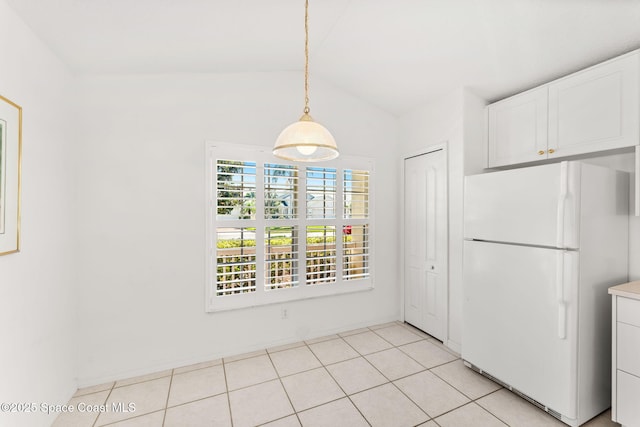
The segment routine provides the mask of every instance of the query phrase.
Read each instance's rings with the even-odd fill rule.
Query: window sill
[[[361,280],[354,280],[349,283],[322,285],[315,285],[311,287],[282,289],[268,292],[258,301],[254,297],[254,295],[240,294],[221,297],[214,297],[218,300],[210,301],[205,310],[208,313],[212,313],[243,309],[304,300],[328,297],[370,291],[374,289],[373,282],[370,278]]]

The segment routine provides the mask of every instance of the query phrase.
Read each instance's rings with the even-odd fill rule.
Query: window
[[[372,239],[373,222],[371,217],[373,161],[365,158],[342,157],[333,161],[314,164],[297,164],[277,159],[263,147],[207,143],[207,192],[207,311],[216,311],[364,290],[372,288]]]

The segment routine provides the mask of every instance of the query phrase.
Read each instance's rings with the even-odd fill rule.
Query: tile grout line
[[[421,339],[415,341],[397,345],[395,345],[374,331],[378,330],[382,330],[387,328],[380,328],[372,331],[378,336],[390,344],[395,348],[424,368],[423,370],[392,380],[390,379],[366,358],[366,355],[361,356],[368,362],[385,378],[402,394],[425,414],[430,418],[426,421],[432,421],[438,425],[439,425],[432,416],[428,413],[416,402],[412,399],[401,389],[394,382],[424,372],[430,372],[445,383],[456,391],[462,394],[466,398],[470,400],[461,405],[451,409],[437,416],[439,417],[447,413],[451,412],[477,400],[478,399],[472,399],[461,391],[436,374],[430,370],[462,359],[448,351],[448,353],[457,358],[453,360],[436,365],[428,368],[398,347],[422,341],[431,341],[427,338],[423,338],[413,332],[409,331]],[[478,404],[482,408],[490,414],[499,420],[502,421],[502,420]],[[381,350],[381,351],[368,354],[367,355],[379,353],[390,349]],[[494,390],[493,392],[486,394],[488,395],[499,390]],[[357,393],[360,393],[367,390],[363,390]],[[374,386],[368,390],[375,388]],[[485,397],[486,395],[477,398]],[[439,349],[439,346],[435,347]],[[378,387],[383,386],[379,385]]]
[[[344,362],[346,361],[355,359],[362,356],[358,351],[345,340],[341,337],[334,339],[330,341],[337,341],[339,340],[345,344],[357,354],[353,357],[349,357],[345,359],[334,362],[324,364],[320,359],[316,354],[316,357],[323,367],[324,366],[329,366]],[[315,353],[311,347],[310,348],[310,349],[314,354],[315,356]],[[329,341],[325,341],[323,342],[327,342]],[[313,344],[317,344],[319,343],[315,343]]]
[[[325,365],[320,362],[320,366],[317,366],[300,371],[285,375],[280,375],[277,369],[274,368],[277,378],[269,379],[252,384],[243,386],[229,391],[234,391],[233,392],[246,389],[254,386],[264,384],[275,380],[279,378],[286,378],[319,369],[324,366],[332,366],[344,362],[361,358],[365,358],[359,354],[358,356],[329,364]],[[248,360],[247,358],[242,360]],[[222,394],[221,392],[217,395]],[[273,361],[271,360],[271,361],[273,365]],[[200,398],[196,400],[201,400]],[[256,357],[263,356],[261,355]]]
[[[121,423],[126,422],[133,420],[142,418],[159,412],[164,411],[161,409],[159,410],[153,411],[148,413],[137,415],[132,417],[114,421],[107,424],[104,424],[98,427],[106,427]]]
[[[231,408],[230,397],[230,391],[228,385],[226,369],[226,364],[224,358],[220,360],[222,360],[222,368],[224,377],[225,385],[225,389],[227,397],[227,401],[229,416],[231,427],[233,427],[233,413]]]
[[[328,370],[324,364],[315,353],[311,347],[311,345],[340,339],[347,345],[355,351],[359,356],[352,358],[330,364],[331,365],[358,358],[363,356],[345,340],[340,336],[336,334],[337,338],[322,341],[309,344],[305,341],[303,341],[305,346],[306,346],[320,364],[320,367],[311,368],[303,371],[288,375],[283,377],[285,378],[307,372],[323,368],[344,394],[344,396],[304,409],[302,412],[317,408],[324,405],[343,399],[346,397],[363,417],[369,426],[372,426],[369,422],[352,400],[351,400],[349,396],[338,382]],[[294,406],[294,410],[300,424],[302,425],[300,418],[299,420],[298,412]],[[278,373],[279,379],[283,378]],[[286,394],[286,387],[285,392]]]
[[[360,356],[344,360],[352,360],[359,357],[362,357],[349,343],[342,339],[339,335],[338,337],[309,344],[305,341],[303,341],[304,344],[320,364],[320,366],[309,369],[284,376],[280,376],[280,375],[276,368],[276,372],[284,390],[290,402],[299,423],[303,425],[299,417],[299,412],[295,408],[281,379],[323,368],[344,394],[344,396],[307,408],[300,412],[308,411],[330,403],[332,403],[342,399],[347,398],[361,415],[367,424],[371,426],[370,422],[364,416],[360,410],[350,398],[350,397],[344,390],[327,369],[325,364],[320,360],[311,347],[312,345],[339,339],[343,341],[356,352]],[[295,349],[303,346],[292,348]],[[332,364],[340,363],[339,361]],[[279,419],[287,417],[291,415],[286,416]],[[274,362],[270,359],[272,363]],[[272,420],[271,422],[276,420]]]
[[[509,424],[508,424],[501,419],[496,415],[492,413],[482,406],[478,404],[475,400],[471,400],[471,401],[457,407],[451,409],[443,413],[438,415],[437,417],[432,419],[435,423],[438,417],[439,418],[464,407],[465,406],[472,404],[476,404],[479,408],[507,426],[509,426]],[[488,393],[491,394],[493,393]]]
[[[450,386],[470,400],[470,402],[474,402],[477,400],[487,396],[505,387],[487,378],[483,377],[484,378],[499,386],[499,388],[491,391],[478,397],[474,398],[466,393],[462,390],[461,390],[453,384],[452,384],[443,377],[436,372],[434,372],[431,370],[439,367],[454,363],[461,359],[456,359],[444,364],[438,365],[428,370],[433,372],[432,373],[448,385]]]
[[[342,393],[344,393],[344,396],[342,397],[337,398],[321,404],[310,407],[312,408],[307,408],[300,412],[311,410],[309,409],[311,409],[319,407],[338,400],[342,399],[349,396],[344,391],[340,385],[331,374],[324,363],[323,364],[321,359],[312,351],[314,350],[310,346],[314,344],[319,344],[324,342],[331,341],[332,340],[325,340],[327,341],[322,341],[311,343],[313,344],[307,344],[305,341],[305,345],[309,348],[309,350],[320,364],[320,367],[306,370],[305,372],[309,372],[313,370],[322,368],[336,384]],[[300,418],[298,415],[298,412],[295,407],[293,409],[296,413],[297,418],[298,416],[298,421],[300,422],[300,425],[302,425],[302,421],[300,421]],[[336,339],[342,339],[341,337],[336,334],[337,338],[333,338]],[[301,374],[302,372],[297,372]],[[349,344],[348,342],[347,345]],[[298,374],[293,374],[296,375]],[[284,388],[284,383],[283,386]],[[366,417],[365,420],[366,422]]]
[[[469,404],[474,403],[478,406],[483,410],[495,418],[502,422],[508,426],[509,425],[496,415],[491,412],[475,401],[490,395],[500,390],[505,387],[500,386],[500,388],[478,397],[474,399],[469,396],[450,383],[435,372],[432,372],[433,369],[448,364],[454,363],[459,360],[462,360],[460,356],[456,356],[450,352],[448,352],[457,358],[453,360],[425,369],[440,379],[446,384],[451,387],[458,392],[462,394],[465,398],[469,399],[469,401],[461,405],[451,409],[441,414],[436,417],[429,418],[439,426],[440,424],[435,419],[440,417],[463,407]],[[410,355],[398,348],[401,351],[409,357],[414,360]],[[414,374],[403,377],[406,378]],[[424,339],[428,341],[430,339]],[[417,364],[419,362],[416,360]],[[418,406],[422,409],[418,404]],[[426,415],[430,416],[429,414]]]
[[[457,357],[454,360],[437,365],[427,369],[430,372],[438,378],[468,399],[470,400],[464,404],[449,410],[439,415],[438,418],[472,403],[474,403],[484,411],[509,427],[509,424],[480,404],[477,401],[481,399],[497,392],[505,388],[505,387],[493,381],[489,380],[493,383],[498,385],[499,388],[490,392],[474,398],[468,395],[463,391],[459,389],[444,378],[432,370],[436,368],[462,360],[461,356],[453,353],[449,351],[449,353]],[[431,418],[438,425],[436,418]],[[407,356],[412,357],[408,353]],[[429,341],[431,340],[427,339],[425,340]]]
[[[238,355],[234,355],[221,358],[222,362],[228,364],[237,362],[262,356],[268,353],[267,348],[263,348],[258,350],[240,354]],[[232,360],[224,360],[226,359],[234,359]]]
[[[345,396],[362,417],[369,426],[372,427],[371,423],[362,412],[360,409],[350,397],[352,396],[347,393],[336,379],[327,368],[327,365],[326,365],[320,361],[324,369],[344,394]],[[360,352],[356,349],[346,340],[342,337],[338,335],[340,340],[346,344],[349,348],[353,349],[358,356],[364,360],[369,363]],[[349,360],[353,360],[357,358],[357,357],[349,359],[334,363],[335,364],[344,362]],[[357,333],[353,335],[358,335]]]
[[[162,371],[154,372],[145,375],[128,378],[121,379],[116,381],[113,388],[115,389],[122,388],[156,380],[173,376],[173,368],[171,369],[164,370]],[[140,379],[136,381],[126,384],[122,385],[118,385],[119,382],[137,379],[138,378],[142,378],[150,376],[164,372],[168,372],[166,371],[171,371],[165,375],[160,375],[156,377],[150,378]]]
[[[178,408],[192,403],[199,402],[203,401],[204,400],[215,398],[227,393],[228,392],[224,391],[219,393],[211,395],[207,395],[203,397],[194,398],[193,400],[188,401],[173,405],[173,406],[166,408],[169,409]],[[259,383],[262,384],[264,383]],[[156,412],[158,411],[153,411]]]
[[[431,342],[433,344],[445,351],[449,353],[458,358],[462,358],[460,354],[454,351],[445,345],[443,341],[441,341],[429,334],[423,331],[408,323],[405,322],[401,324],[403,328],[414,334],[418,336],[425,335],[421,338]]]
[[[427,416],[427,420],[423,422],[427,422],[433,419],[429,413],[410,397],[401,389],[393,382],[398,380],[389,380],[389,383],[394,387],[404,396],[412,403],[423,413]],[[426,369],[403,377],[404,378],[424,372],[429,370],[425,368]],[[424,367],[423,365],[416,361],[420,366]],[[383,376],[385,375],[381,372],[380,372]],[[393,348],[399,349],[394,346]]]
[[[170,381],[164,408],[149,412],[141,414],[110,422],[96,427],[105,427],[114,425],[123,422],[151,415],[161,411],[163,411],[163,419],[162,424],[164,425],[166,415],[166,411],[168,403],[173,375],[173,369],[171,375],[161,377],[150,380],[147,380],[136,383],[129,384],[119,387],[115,387],[115,381],[114,386],[111,391],[107,397],[105,404],[108,399],[113,391],[117,388],[122,388],[136,385],[165,378],[170,378]]]
[[[176,368],[173,369],[174,373],[173,375],[181,375],[200,370],[207,369],[217,366],[222,366],[222,359],[218,359],[221,361],[219,364],[214,364],[212,365],[199,367],[180,372],[175,372],[175,371],[187,368],[192,365],[183,366]],[[199,365],[200,363],[196,364],[194,365]]]
[[[498,392],[506,388],[502,387],[501,388],[478,398],[473,400],[473,402],[483,410],[485,411],[503,423],[507,426],[511,425],[508,423],[496,414],[493,413],[479,403],[475,402],[478,400],[485,397]],[[545,414],[547,413],[543,411]]]
[[[161,379],[174,376],[172,373],[166,375],[160,376],[156,378],[146,379],[119,386],[117,384],[118,381],[123,381],[131,378],[126,378],[122,380],[114,381],[112,382],[115,384],[108,388],[76,396],[76,395],[72,396],[70,400],[79,398],[89,396],[107,391],[111,392],[113,390],[136,385]],[[197,370],[206,369],[207,367],[202,368],[197,368],[186,372],[175,374],[179,375]],[[212,366],[217,366],[216,364]]]
[[[468,398],[471,400],[464,404],[440,414],[437,418],[447,414],[463,407],[472,403],[476,404],[479,407],[485,412],[489,414],[507,426],[511,426],[507,422],[502,419],[497,415],[493,413],[476,401],[496,393],[500,391],[505,388],[501,386],[500,388],[478,397],[474,399]],[[469,397],[466,394],[465,397]],[[538,409],[540,408],[535,408]],[[435,422],[435,417],[434,420]]]
[[[337,384],[343,392],[345,396],[308,408],[303,411],[305,411],[319,407],[329,403],[331,403],[344,398],[346,396],[361,414],[362,414],[355,404],[351,399],[349,394],[347,394],[339,383],[335,379],[331,373],[325,367],[330,366],[340,363],[358,358],[361,358],[371,365],[371,364],[366,357],[371,354],[375,354],[389,349],[382,350],[378,352],[371,353],[364,355],[361,354],[346,341],[344,342],[357,353],[359,354],[359,356],[328,364],[324,364],[317,356],[313,351],[308,344],[306,345],[321,365],[328,373]],[[439,417],[462,407],[477,400],[487,396],[499,390],[499,389],[473,399],[454,386],[438,375],[434,372],[432,372],[435,376],[451,387],[458,392],[462,394],[466,398],[470,400],[461,405],[451,409],[437,416]],[[459,360],[461,360],[458,358],[451,361],[442,364],[436,365],[431,368],[425,368],[423,365],[423,370],[392,380],[387,377],[380,371],[376,367],[372,365],[374,369],[380,373],[385,379],[387,383],[391,383],[426,371],[430,371],[434,368],[442,366],[453,363]],[[273,368],[279,380],[280,379],[285,378],[318,369],[320,368],[318,367],[311,368],[306,370],[283,376],[281,376],[275,368],[273,361],[268,353],[269,358]],[[242,387],[232,391],[245,389],[257,385],[264,384],[268,382],[273,381],[273,379],[270,379],[254,384]],[[435,420],[401,390],[399,390],[402,394],[406,396],[409,400],[418,406],[422,411],[426,413],[430,420]],[[240,361],[247,360],[264,356],[264,353],[259,355],[254,356],[244,359],[236,360],[228,363],[232,363]],[[186,402],[175,406],[180,406],[195,402],[196,401],[202,400],[212,397],[208,396],[200,399],[195,399],[194,401]],[[383,385],[385,384],[381,384],[361,390],[352,394],[357,394]],[[478,405],[485,411],[501,421],[498,417],[493,414],[481,405]],[[272,422],[284,418],[291,416],[293,414],[290,414],[283,417],[273,420],[267,421],[266,423]],[[285,394],[286,392],[293,409],[293,405],[285,388]],[[294,413],[297,417],[298,412],[294,409]],[[301,346],[286,350],[291,350],[302,347]],[[320,343],[330,341],[329,339],[325,341],[321,341]],[[226,380],[226,367],[225,369],[225,382]],[[223,393],[221,393],[214,396],[218,396]],[[284,389],[284,384],[281,382]],[[338,340],[335,338],[331,340]],[[228,393],[230,391],[227,389]]]
[[[351,398],[351,395],[348,394],[336,379],[327,368],[324,364],[323,367],[328,374],[338,386],[345,395],[345,396],[362,417],[369,426],[372,427],[371,423],[362,412],[360,409]],[[343,397],[339,398],[341,399],[335,399],[338,400],[345,398]],[[353,359],[348,359],[351,360]],[[308,408],[311,409],[313,408]]]
[[[104,404],[106,405],[115,387],[116,382],[114,381],[103,403]],[[92,427],[95,427],[101,414],[99,413],[98,413],[92,425]]]
[[[421,366],[428,370],[450,363],[461,358],[458,357],[453,355],[456,358],[430,367],[426,367],[423,363],[421,363],[409,354],[404,351],[401,348],[397,347],[396,348],[408,357],[413,360]],[[401,345],[403,346],[416,343],[420,341],[415,342]],[[427,340],[423,340],[428,342],[430,342]]]
[[[267,355],[272,366],[278,378],[278,380],[288,400],[291,407],[294,412],[293,413],[298,421],[299,424],[302,425],[298,415],[298,412],[293,404],[284,384],[280,375],[272,359],[271,360],[271,356],[267,351]],[[291,414],[284,416],[283,418],[290,416]],[[270,420],[269,422],[276,421],[274,420]],[[298,348],[300,347],[295,347]],[[274,380],[269,380],[272,381]]]
[[[171,393],[171,391],[173,383],[173,379],[175,371],[175,369],[172,369],[170,379],[169,386],[166,399],[165,402],[164,412],[162,422],[162,426],[164,427],[165,421],[166,423],[166,419],[168,408],[168,404]]]
[[[355,348],[353,349],[360,354],[363,359],[377,371],[387,380],[387,383],[374,386],[366,390],[362,390],[352,394],[358,394],[368,390],[371,390],[375,388],[381,387],[387,384],[392,384],[393,386],[422,412],[426,415],[428,419],[425,422],[432,420],[431,416],[411,399],[401,390],[381,371],[372,363],[366,358],[366,355],[362,354]],[[374,334],[382,339],[388,343],[393,346],[391,348],[398,348],[377,334],[375,334],[375,331],[371,330]],[[360,410],[351,399],[349,395],[347,395],[357,409],[360,413]],[[379,353],[390,349],[385,349],[377,352],[369,353],[371,354]],[[423,365],[416,361],[420,366],[424,367]],[[419,372],[425,372],[423,370]],[[410,375],[417,374],[415,373]],[[401,353],[405,353],[401,351]]]

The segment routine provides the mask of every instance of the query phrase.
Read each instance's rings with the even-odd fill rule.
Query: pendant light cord
[[[313,121],[309,113],[309,27],[308,23],[309,17],[309,0],[305,0],[305,19],[304,23],[305,33],[305,39],[304,94],[304,114],[294,123],[285,128],[278,137],[274,146],[273,153],[276,157],[292,161],[307,162],[312,162],[330,160],[336,158],[339,154],[334,138],[328,130],[318,123]]]
[[[309,41],[308,20],[308,16],[309,0],[305,0],[305,19],[304,23],[305,33],[305,61],[304,82],[305,98],[305,102],[304,113],[308,114],[310,110],[309,107]]]

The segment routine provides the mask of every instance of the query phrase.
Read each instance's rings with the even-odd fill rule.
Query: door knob
[[[552,154],[556,151],[553,149],[549,149],[548,152],[550,154]]]
[[[539,152],[538,150],[538,155],[543,155],[546,153],[542,150],[540,150]]]

